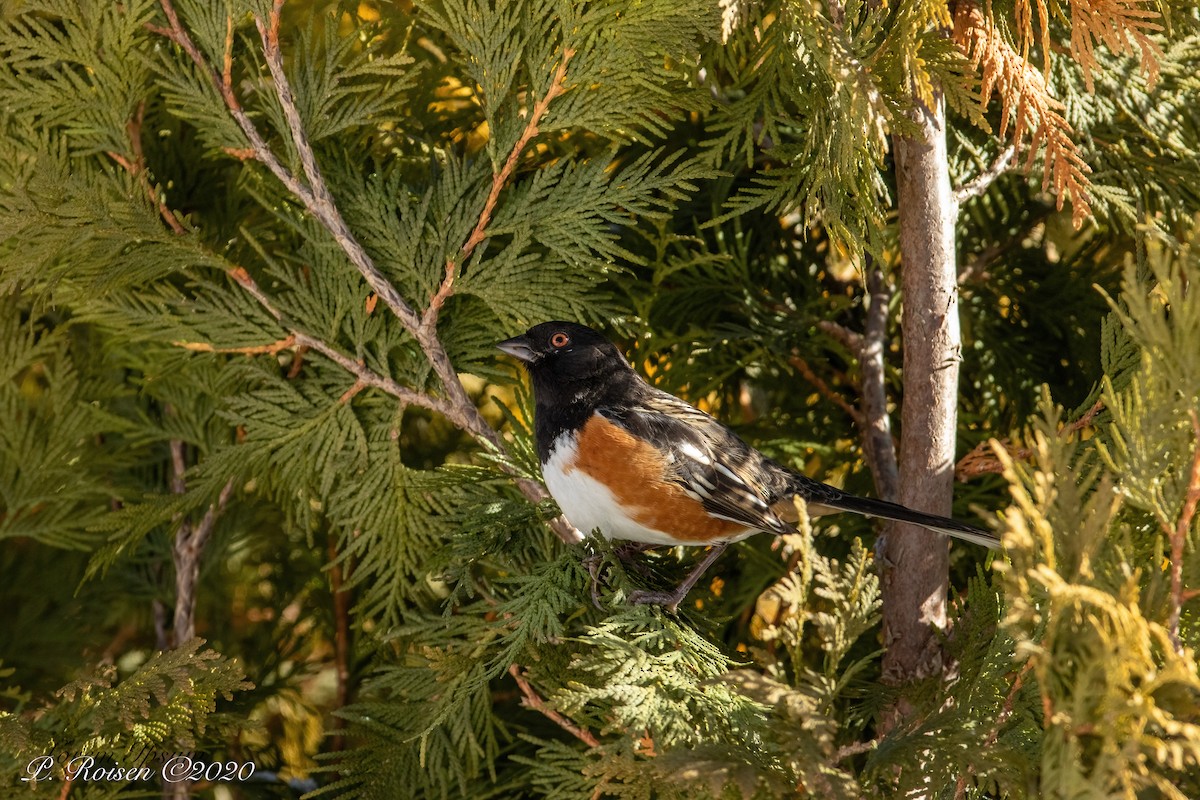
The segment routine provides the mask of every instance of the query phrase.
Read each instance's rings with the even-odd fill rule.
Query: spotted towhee
[[[683,401],[644,382],[613,344],[594,330],[575,323],[557,321],[540,324],[497,346],[526,364],[534,388],[536,442],[546,485],[569,521],[586,533],[598,528],[606,537],[651,545],[713,546],[674,592],[634,592],[631,601],[676,606],[727,545],[759,532],[790,533],[798,516],[792,498],[801,497],[812,515],[844,511],[920,525],[936,532],[994,548],[998,539],[986,530],[948,518],[922,513],[894,503],[856,496],[791,471],[755,450],[715,419]]]

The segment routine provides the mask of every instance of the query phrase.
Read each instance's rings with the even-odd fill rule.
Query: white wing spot
[[[744,481],[742,478],[732,471],[722,463],[719,462],[715,464],[715,468],[720,472],[728,477],[736,483],[740,485],[744,485]]]
[[[708,456],[697,447],[689,442],[684,442],[679,449],[683,454],[704,465],[710,465],[712,462]]]

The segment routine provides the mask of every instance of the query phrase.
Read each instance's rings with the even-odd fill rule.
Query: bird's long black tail
[[[872,517],[915,524],[948,536],[992,548],[998,548],[1000,543],[998,537],[990,531],[950,518],[920,512],[896,503],[853,495],[823,484],[817,484],[821,488],[814,493],[814,482],[802,476],[793,476],[798,479],[796,488],[801,496],[809,497],[809,502],[833,510],[850,512]]]

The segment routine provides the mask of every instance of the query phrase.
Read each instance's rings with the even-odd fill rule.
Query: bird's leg
[[[673,592],[659,592],[639,590],[630,593],[629,598],[630,602],[637,604],[651,604],[665,606],[670,612],[675,612],[684,598],[706,570],[720,557],[727,545],[723,543],[714,545]]]

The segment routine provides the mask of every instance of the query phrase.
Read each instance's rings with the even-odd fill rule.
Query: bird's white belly
[[[550,492],[566,517],[574,526],[588,536],[597,528],[606,538],[627,540],[659,545],[685,544],[659,531],[648,527],[631,518],[608,488],[579,469],[569,469],[565,466],[575,462],[576,444],[563,441],[553,450],[543,468],[543,477]]]

